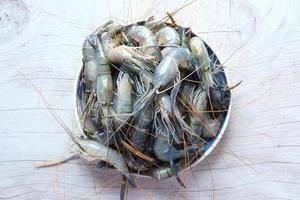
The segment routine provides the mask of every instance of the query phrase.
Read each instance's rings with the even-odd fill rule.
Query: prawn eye
[[[107,168],[105,167],[110,166],[110,164],[104,161],[99,161],[97,165],[99,168]]]
[[[150,89],[153,89],[154,88],[154,84],[152,83],[149,84]]]
[[[135,24],[139,25],[143,25],[147,22],[144,20],[142,21],[140,21]]]
[[[96,133],[98,136],[100,138],[104,136],[104,132],[102,131],[97,131]]]

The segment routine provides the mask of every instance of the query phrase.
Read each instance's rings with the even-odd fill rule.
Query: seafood
[[[153,32],[157,31],[156,30],[161,28],[165,26],[165,23],[162,21],[158,21],[160,22],[155,21],[155,20],[154,16],[149,17],[147,20],[146,20],[138,22],[137,25],[142,25],[146,27],[152,31]]]
[[[191,111],[189,112],[191,127],[196,133],[201,134],[203,126],[204,121],[206,118],[207,117],[205,111],[207,103],[207,96],[205,90],[200,87],[196,88],[194,85],[188,92],[188,97],[189,97],[188,101],[188,105],[190,105],[190,107]]]
[[[171,97],[165,93],[162,93],[157,97],[156,102],[157,100],[157,105],[156,109],[155,116],[156,121],[154,123],[155,129],[160,131],[164,133],[169,133],[178,144],[180,141],[180,139],[177,132],[182,133],[177,127],[177,122],[175,116],[172,111],[172,106]]]
[[[155,34],[158,44],[160,45],[167,46],[179,46],[180,44],[180,39],[178,34],[175,29],[172,28],[168,26],[166,26],[162,28]]]
[[[177,105],[175,105],[175,109],[173,113],[172,110],[172,105],[171,96],[165,93],[161,94],[157,97],[157,107],[156,112],[154,117],[156,120],[154,124],[156,130],[158,130],[164,135],[171,134],[175,142],[180,143],[181,138],[183,138],[183,134],[187,134],[191,136],[197,137],[197,135],[199,139],[199,137],[188,125],[183,119],[183,117]]]
[[[221,124],[221,120],[219,119],[212,119],[210,118],[208,113],[204,112],[207,110],[205,110],[207,106],[207,98],[206,91],[201,87],[197,87],[193,86],[183,91],[183,96],[187,96],[189,97],[185,100],[189,106],[190,127],[194,130],[193,131],[199,135],[204,138],[211,138],[216,137],[216,136]]]
[[[214,82],[210,65],[211,65],[211,61],[204,43],[202,39],[199,37],[193,37],[190,41],[189,46],[190,44],[191,51],[198,61],[200,66],[200,72],[202,79],[202,80],[205,84],[206,88],[215,86]]]
[[[114,38],[112,38],[112,34],[108,33],[110,32],[106,32],[101,35],[101,39],[103,44],[104,51],[107,56],[109,62],[114,63],[121,63],[125,61],[130,61],[134,62],[134,60],[143,59],[151,59],[154,57],[141,54],[140,51],[139,53],[135,47],[130,47],[126,45],[119,45],[119,42]]]
[[[180,41],[180,46],[187,48],[189,47],[187,36],[186,37],[187,28],[181,27],[179,27],[178,30],[180,37],[181,43]]]
[[[112,89],[112,80],[110,66],[106,57],[103,51],[102,45],[98,39],[97,35],[93,34],[89,35],[87,40],[90,45],[89,46],[88,52],[84,51],[82,56],[90,58],[88,56],[92,55],[93,59],[89,59],[89,65],[93,67],[93,71],[96,75],[96,81],[95,81],[93,76],[93,87],[96,89],[92,90],[96,93],[97,98],[97,102],[100,108],[99,111],[101,114],[101,124],[103,128],[103,132],[99,135],[102,142],[103,143],[109,142],[111,137],[112,132],[112,123],[110,118],[107,118],[104,116],[112,114],[112,107],[111,105],[113,92]]]
[[[129,74],[120,72],[117,81],[117,86],[118,90],[117,94],[117,98],[116,113],[120,115],[116,118],[116,122],[118,122],[119,126],[118,124],[119,128],[121,126],[128,121],[130,117],[122,114],[131,113],[133,109],[132,100],[132,82],[130,78]]]
[[[220,119],[210,119],[204,122],[205,126],[206,127],[202,129],[201,136],[204,138],[212,138],[216,137],[217,134],[220,127],[221,123]]]
[[[87,158],[90,160],[93,160],[104,161],[110,164],[123,174],[131,185],[133,187],[135,187],[135,183],[133,179],[131,177],[125,162],[124,160],[118,152],[118,151],[111,148],[107,148],[107,147],[95,141],[86,139],[76,139],[76,143],[81,147],[82,154]]]
[[[149,106],[139,112],[134,118],[134,122],[136,125],[132,134],[130,137],[132,142],[133,146],[142,152],[145,152],[146,148],[146,146],[145,142],[148,136],[151,135],[150,131],[150,127],[153,120],[153,110],[152,105],[149,105]],[[127,152],[126,157],[125,155],[126,161],[128,166],[136,171],[145,171],[149,169],[149,165],[151,165],[151,163],[140,164],[133,156],[130,152]]]
[[[104,50],[108,56],[109,61],[113,63],[122,63],[122,68],[119,69],[125,72],[133,73],[132,72],[141,77],[142,83],[148,85],[145,87],[148,87],[150,81],[151,81],[153,70],[154,72],[155,65],[146,61],[153,59],[153,56],[149,55],[144,54],[138,51],[135,47],[131,47],[124,45],[119,45],[119,42],[115,39],[117,38],[113,38],[111,33],[107,31],[107,33],[102,34],[102,41],[104,48]]]
[[[156,179],[156,180],[160,180],[165,179],[171,177],[175,175],[173,172],[172,168],[169,166],[165,166],[158,168],[154,169],[152,173],[152,177]],[[196,158],[201,156],[204,150],[204,146],[199,146],[196,152],[194,152],[194,154],[187,155],[189,156],[191,161]],[[175,164],[176,171],[179,171],[184,168],[184,163],[181,159],[181,161]],[[183,185],[182,181],[180,184],[183,186]],[[178,178],[177,180],[179,181]]]
[[[219,81],[220,78],[214,77],[213,74],[212,70],[213,68],[213,64],[209,55],[208,54],[206,47],[203,41],[200,37],[194,37],[190,40],[190,44],[191,50],[193,54],[197,59],[200,65],[200,75],[209,99],[209,104],[210,110],[223,110],[227,108],[228,108],[229,104],[230,95],[228,91],[225,90],[225,86],[221,84],[222,81]],[[213,113],[212,116],[218,115]],[[216,81],[221,82],[217,84]]]
[[[188,147],[185,149],[177,149],[171,144],[169,144],[168,138],[161,133],[160,132],[155,140],[154,147],[154,149],[153,149],[156,156],[159,160],[166,161],[170,162],[170,158],[169,154],[171,153],[174,161],[175,160],[182,158],[186,155],[188,154],[192,154],[198,151],[198,147],[193,145]]]
[[[100,52],[96,50],[95,50],[92,36],[88,36],[88,37],[84,42],[82,50],[84,67],[85,81],[86,88],[89,90],[96,90],[97,68],[99,64],[97,59],[95,59],[99,56]]]
[[[180,40],[179,35],[176,30],[168,26],[166,26],[162,28],[155,34],[158,44],[164,46],[166,46],[162,49],[161,53],[163,57],[174,47],[178,47],[180,44]]]
[[[210,87],[209,90],[209,98],[210,106],[211,110],[215,111],[219,111],[220,112],[213,114],[216,115],[223,113],[221,112],[226,112],[229,106],[230,102],[230,92],[223,88],[223,87],[216,86],[214,87]]]
[[[110,21],[87,37],[83,45],[83,74],[80,78],[80,88],[77,95],[78,104],[84,136],[74,140],[81,150],[81,154],[89,159],[95,159],[104,165],[114,166],[123,174],[123,180],[120,199],[124,199],[129,185],[135,186],[131,176],[130,172],[144,175],[150,175],[158,180],[174,176],[182,187],[185,186],[179,177],[178,172],[192,165],[215,140],[226,117],[230,102],[230,88],[223,70],[216,57],[201,38],[192,33],[191,29],[182,27],[176,23],[171,14],[167,13],[167,17],[157,22],[152,18],[126,26]],[[165,23],[168,19],[172,23]]]
[[[182,160],[172,166],[165,166],[158,168],[154,169],[152,173],[152,177],[156,179],[156,180],[160,180],[165,179],[171,177],[175,175],[176,179],[181,186],[185,188],[185,186],[177,174],[177,171],[179,171],[184,168],[184,164],[183,160]],[[186,156],[191,157],[191,162],[193,159],[193,157],[196,158],[200,157],[202,154],[204,150],[204,146],[199,147],[201,146],[197,147],[197,149],[194,149],[194,153]]]
[[[84,99],[87,99],[87,101],[84,109],[82,113],[82,117],[83,125],[84,129],[93,137],[96,131],[96,126],[97,126],[93,120],[88,118],[90,115],[95,116],[96,114],[95,101],[98,69],[99,69],[101,65],[98,59],[97,58],[101,56],[101,53],[97,47],[99,43],[98,44],[97,38],[95,34],[93,34],[88,36],[86,40],[84,42],[82,50],[84,67],[85,83],[86,92],[89,92],[89,97]]]
[[[124,153],[125,160],[127,165],[129,168],[135,170],[133,171],[141,172],[149,170],[149,168],[143,164],[139,163],[141,162],[137,162],[132,153],[127,150]]]
[[[150,55],[155,57],[157,61],[160,61],[161,57],[161,56],[156,39],[154,35],[151,30],[144,26],[135,25],[130,28],[127,33],[127,37],[131,40],[133,40],[139,43],[139,45],[142,49],[142,52],[147,55]]]
[[[152,105],[149,105],[149,106],[139,112],[134,119],[135,124],[136,124],[134,133],[132,135],[132,142],[136,148],[137,148],[142,151],[144,150],[144,148],[145,144],[144,144],[147,137],[150,133],[150,125],[152,124],[153,118],[153,110]]]
[[[101,49],[97,48],[99,44],[97,37],[97,34],[101,34],[103,32],[108,31],[106,30],[110,28],[110,25],[114,22],[111,20],[107,22],[96,31],[98,33],[96,34],[92,34],[87,37],[83,44],[82,50],[84,69],[85,79],[86,83],[85,84],[88,90],[96,90],[97,69],[98,69],[101,64],[99,60],[97,58],[101,56]]]
[[[153,178],[155,178],[157,180],[161,180],[174,176],[174,174],[171,168],[167,166],[167,167],[158,168],[155,170],[154,170],[152,174]],[[177,167],[176,171],[179,171],[179,167]]]
[[[194,147],[186,149],[182,149],[178,150],[173,146],[173,141],[178,144],[179,144],[184,132],[182,127],[186,125],[186,122],[181,125],[182,119],[176,106],[175,109],[175,113],[172,113],[172,106],[171,97],[165,93],[161,93],[157,98],[157,109],[156,109],[154,126],[157,133],[154,144],[153,150],[157,158],[163,161],[168,161],[173,174],[176,175],[178,181],[181,183],[181,181],[177,174],[176,167],[174,161],[185,156],[186,155],[196,150]],[[176,134],[180,134],[179,136]]]
[[[177,48],[171,50],[162,60],[154,73],[152,81],[152,88],[135,104],[135,111],[139,110],[149,103],[148,102],[152,100],[155,93],[159,93],[158,89],[163,89],[167,86],[173,81],[174,87],[172,91],[173,102],[175,102],[175,98],[179,89],[180,85],[178,83],[180,76],[179,68],[187,69],[189,70],[193,70],[195,66],[194,60],[192,54],[188,49],[184,48]]]
[[[85,135],[77,135],[67,127],[61,119],[54,110],[50,109],[49,110],[50,113],[58,123],[66,132],[79,149],[79,151],[84,158],[88,160],[94,160],[107,162],[119,171],[130,185],[134,188],[136,187],[136,183],[131,176],[124,160],[117,150],[108,147],[96,141],[86,138]],[[70,160],[78,157],[78,155],[76,154],[66,159],[60,160],[57,162],[53,162],[47,163],[43,165],[37,167],[46,167],[64,163]],[[50,107],[48,102],[41,92],[40,93],[36,85],[32,82],[23,74],[22,74],[27,81],[28,79],[30,83],[42,98],[43,101],[48,108]]]

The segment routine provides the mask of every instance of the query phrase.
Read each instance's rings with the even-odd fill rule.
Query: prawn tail
[[[176,179],[180,185],[184,188],[186,188],[186,187],[182,181],[177,173],[177,171],[174,161],[174,157],[171,143],[169,146],[169,150],[168,153],[170,166],[171,172],[175,175]]]

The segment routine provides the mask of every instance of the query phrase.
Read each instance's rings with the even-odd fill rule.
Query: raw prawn
[[[161,60],[161,56],[156,39],[154,35],[151,30],[144,26],[135,25],[130,28],[126,34],[129,39],[129,40],[133,40],[139,43],[139,45],[142,49],[142,52],[147,55],[154,56],[156,59],[156,61],[160,61]]]
[[[117,83],[117,99],[116,112],[118,115],[116,118],[115,122],[118,122],[118,128],[120,127],[130,119],[130,116],[126,115],[121,115],[131,113],[133,109],[132,96],[132,81],[129,75],[129,74],[121,72],[120,72],[118,76]]]
[[[159,93],[158,89],[163,89],[171,83],[173,82],[174,86],[172,90],[172,101],[175,105],[175,99],[179,89],[180,85],[179,83],[180,77],[179,67],[190,70],[193,70],[196,66],[195,61],[193,56],[189,50],[185,48],[177,48],[171,50],[162,60],[155,71],[152,80],[152,87],[142,98],[138,100],[134,106],[134,110],[137,111],[141,109],[147,105],[154,97],[155,93]]]
[[[168,26],[166,26],[157,31],[155,35],[158,43],[160,45],[165,46],[167,46],[163,48],[161,52],[163,57],[167,54],[167,52],[171,50],[174,47],[178,47],[180,44],[180,39],[178,34],[176,30]]]

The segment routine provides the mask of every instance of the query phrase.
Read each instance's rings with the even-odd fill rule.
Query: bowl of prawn
[[[226,111],[222,111],[222,118],[220,121],[220,125],[217,132],[214,137],[206,141],[202,155],[192,160],[189,164],[184,166],[180,168],[177,172],[183,172],[193,168],[197,165],[209,155],[217,145],[225,132],[227,126],[229,121],[231,109],[231,94],[229,90],[227,92],[227,99],[228,103]],[[74,97],[75,115],[78,126],[82,135],[85,137],[86,135],[81,118],[83,107],[82,103],[83,99],[82,98],[84,90],[84,65],[82,65],[76,77],[74,91]],[[218,66],[218,72],[214,76],[218,83],[219,84],[228,87],[229,83],[229,79],[225,69],[220,66],[220,61],[212,49],[208,44],[203,41],[206,49],[213,65],[215,68],[211,70],[215,70]],[[163,170],[155,169],[151,171],[141,172],[136,172],[134,171],[129,174],[132,175],[154,178],[158,180],[168,178],[174,175],[167,170]],[[198,36],[192,32],[189,33],[191,37]],[[129,25],[125,27],[132,26]],[[169,25],[171,24],[165,23]]]

